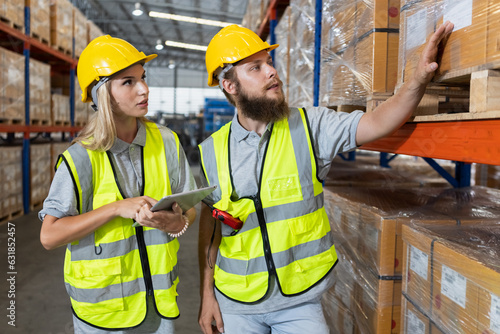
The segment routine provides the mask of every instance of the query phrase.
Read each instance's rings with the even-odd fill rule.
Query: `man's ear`
[[[232,95],[236,94],[235,84],[230,80],[226,79],[222,79],[222,85],[225,91],[230,94]]]

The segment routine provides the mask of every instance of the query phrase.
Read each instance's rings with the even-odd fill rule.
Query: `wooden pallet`
[[[51,125],[51,121],[46,119],[30,119],[30,125]]]
[[[34,32],[31,32],[30,34],[32,38],[37,40],[42,43],[48,46],[50,46],[50,44],[49,40],[45,37],[40,36],[40,35]]]
[[[71,56],[72,56],[72,51],[67,49],[60,46],[54,45],[52,45],[52,48],[66,55]]]
[[[58,126],[70,126],[70,121],[64,121],[58,120],[54,120],[53,123],[53,125]]]
[[[0,224],[6,223],[23,215],[23,210],[17,210],[19,211],[12,212],[8,214],[1,217],[0,218]]]
[[[461,84],[461,87],[445,87],[448,89],[428,89],[411,121],[416,122],[443,121],[455,121],[500,118],[500,71],[489,69],[472,72],[467,79],[462,76],[456,78],[455,85]]]
[[[17,23],[6,17],[0,16],[0,22],[2,22],[15,29],[19,31],[24,33],[24,24]]]
[[[20,119],[4,118],[0,118],[0,124],[5,125],[19,125],[24,123],[24,119]]]

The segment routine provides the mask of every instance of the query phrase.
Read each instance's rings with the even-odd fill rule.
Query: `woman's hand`
[[[172,210],[163,210],[152,212],[151,207],[155,204],[149,202],[144,204],[136,214],[134,218],[140,225],[147,227],[155,228],[167,233],[175,234],[183,230],[186,225],[191,223],[184,214],[182,210],[176,202],[172,207]]]

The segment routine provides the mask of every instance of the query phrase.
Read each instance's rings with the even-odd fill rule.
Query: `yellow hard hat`
[[[79,59],[77,67],[77,73],[78,81],[82,91],[82,102],[92,102],[92,96],[89,91],[89,87],[95,82],[99,82],[104,77],[108,77],[136,63],[141,62],[145,63],[158,56],[154,54],[147,56],[142,52],[139,52],[136,48],[126,41],[122,39],[107,35],[98,37],[91,41],[83,51]]]
[[[256,33],[249,29],[236,25],[230,25],[220,30],[212,39],[207,48],[205,60],[208,76],[208,86],[218,86],[218,80],[216,73],[217,69],[222,68],[227,64],[232,64],[250,56],[263,50],[271,51],[279,46],[279,44],[270,45],[259,37]]]

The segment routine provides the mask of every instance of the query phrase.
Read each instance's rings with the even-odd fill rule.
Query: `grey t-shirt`
[[[317,159],[319,179],[324,179],[328,173],[332,161],[337,154],[356,149],[356,132],[359,121],[364,112],[356,111],[349,113],[337,112],[324,107],[312,107],[306,109],[311,131],[311,135]],[[248,131],[240,125],[235,114],[231,127],[230,147],[231,165],[235,190],[238,198],[255,195],[258,191],[258,181],[260,177],[262,162],[270,134],[270,123],[267,127],[265,133],[261,136],[252,131]],[[318,284],[305,293],[291,297],[284,297],[279,290],[275,277],[272,277],[268,293],[264,299],[257,304],[246,304],[237,302],[227,298],[215,289],[216,297],[222,312],[230,314],[255,314],[265,312],[272,312],[318,298],[332,285],[333,281],[331,273]],[[202,172],[201,175],[202,182],[204,186],[208,184]],[[213,197],[206,200],[213,202]]]
[[[138,121],[138,132],[132,143],[127,143],[117,138],[114,144],[110,150],[113,164],[117,169],[118,182],[122,190],[127,198],[140,196],[140,190],[142,186],[141,147],[145,146],[146,140],[146,129],[142,123]],[[69,216],[73,216],[78,214],[73,183],[66,164],[61,164],[55,174],[47,197],[44,202],[43,208],[39,213],[39,217],[42,221],[46,214],[59,218]],[[179,166],[169,166],[170,171],[176,171],[176,173],[170,173],[169,175],[172,192],[177,193],[196,189],[196,184],[183,150],[181,147],[179,158]],[[171,138],[171,130],[163,126],[159,126],[160,132],[164,141],[169,137]],[[178,159],[169,159],[167,151],[167,162],[171,164]]]

